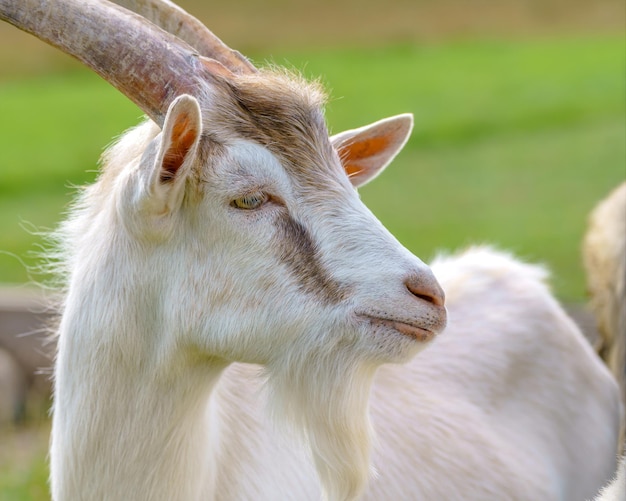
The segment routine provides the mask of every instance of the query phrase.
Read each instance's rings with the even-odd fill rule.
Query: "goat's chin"
[[[398,332],[383,332],[372,333],[368,354],[374,364],[381,365],[387,363],[396,363],[400,364],[407,363],[419,353],[430,345],[434,337],[425,341],[417,340],[414,338]]]
[[[281,361],[268,367],[268,384],[270,409],[278,426],[289,426],[310,448],[326,499],[357,499],[366,487],[370,473],[370,450],[372,435],[368,412],[368,404],[370,389],[377,364],[357,362],[347,349],[343,355],[337,351],[304,355]]]
[[[369,363],[377,366],[388,363],[405,363],[409,361],[425,348],[431,344],[438,334],[437,330],[433,331],[394,321],[375,317],[368,314],[361,314],[353,316],[351,326],[356,335],[355,342],[355,354],[363,359],[367,359]]]

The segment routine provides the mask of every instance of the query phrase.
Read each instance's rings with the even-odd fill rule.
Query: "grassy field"
[[[397,113],[413,112],[416,126],[407,148],[385,174],[361,190],[364,201],[406,246],[425,260],[440,250],[458,249],[473,243],[491,243],[552,267],[557,294],[565,300],[583,300],[585,291],[579,255],[579,245],[588,211],[610,188],[626,177],[624,57],[625,53],[622,35],[521,41],[480,41],[460,43],[387,45],[376,49],[342,49],[276,54],[273,61],[300,69],[312,77],[320,77],[332,93],[327,115],[331,129],[336,132]],[[139,110],[89,71],[73,71],[0,82],[0,136],[3,142],[0,151],[0,282],[21,282],[42,277],[27,272],[38,261],[31,256],[41,239],[31,231],[54,227],[72,197],[73,187],[93,180],[102,148],[116,135],[139,121]]]
[[[0,501],[45,501],[49,499],[47,483],[48,472],[47,461],[47,446],[50,426],[47,422],[31,423],[29,427],[14,431],[6,431],[0,430]]]

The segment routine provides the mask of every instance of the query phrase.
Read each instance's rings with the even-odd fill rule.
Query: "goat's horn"
[[[217,60],[234,73],[254,73],[258,71],[247,58],[237,51],[230,48],[208,29],[203,23],[180,7],[168,0],[111,0],[116,3],[137,13],[163,29],[181,39],[197,50],[202,55]]]
[[[136,14],[104,0],[0,0],[0,18],[77,58],[109,82],[139,106],[148,116],[161,126],[168,106],[173,99],[184,92],[194,94],[200,80],[210,78],[209,70],[192,48],[174,36],[162,30]]]

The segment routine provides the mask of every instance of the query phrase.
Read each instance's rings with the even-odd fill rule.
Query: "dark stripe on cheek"
[[[280,258],[288,267],[304,291],[320,298],[327,304],[339,303],[348,296],[348,288],[330,277],[319,261],[317,247],[305,227],[286,214],[278,218],[278,243],[281,250]]]

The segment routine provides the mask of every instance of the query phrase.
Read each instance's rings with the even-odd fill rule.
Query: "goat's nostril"
[[[411,277],[404,281],[406,287],[411,294],[417,298],[437,306],[443,306],[445,302],[445,295],[440,285],[439,285],[434,277],[420,278],[422,277]]]
[[[434,297],[428,295],[412,292],[414,291],[411,291],[414,296],[418,298],[434,304],[436,301]]]

